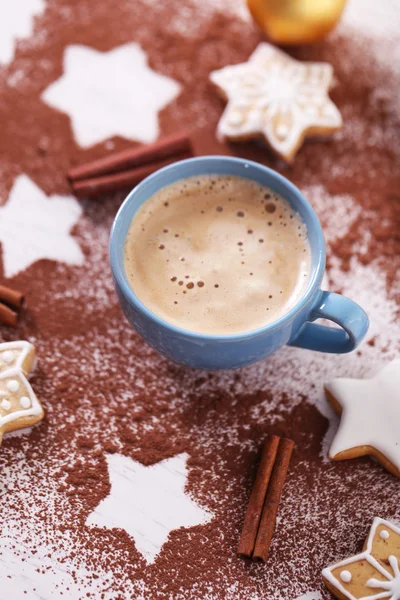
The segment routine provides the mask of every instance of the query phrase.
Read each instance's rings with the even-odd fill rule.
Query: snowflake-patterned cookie
[[[35,360],[35,351],[33,345],[25,341],[20,341],[0,344],[0,444],[4,433],[35,425],[43,418],[44,412],[33,390],[26,377],[33,368]]]
[[[275,152],[286,161],[291,161],[306,136],[331,134],[342,126],[341,114],[327,95],[333,76],[333,68],[327,63],[299,62],[268,43],[260,43],[246,63],[225,67],[210,74],[211,79],[228,103],[218,125],[218,133],[220,137],[235,140],[242,140],[263,137]]]
[[[338,600],[377,600],[381,599],[394,600],[400,600],[400,570],[399,566],[400,552],[400,529],[389,522],[380,518],[375,518],[365,544],[363,552],[326,568],[321,572],[325,584]]]

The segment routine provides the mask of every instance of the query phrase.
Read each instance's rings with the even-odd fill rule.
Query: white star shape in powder
[[[44,0],[23,0],[23,2],[8,2],[6,1],[0,2],[0,64],[10,62],[13,58],[17,38],[28,37],[31,33],[33,29],[34,16],[39,14],[44,11],[45,5]]]
[[[50,85],[42,94],[43,100],[50,106],[70,115],[73,130],[76,140],[81,147],[88,147],[116,135],[146,143],[150,143],[157,139],[159,133],[158,112],[170,103],[179,94],[181,87],[176,81],[156,72],[149,67],[146,54],[137,43],[127,43],[108,52],[101,52],[89,47],[78,45],[69,46],[64,53],[64,73],[62,77]]]
[[[342,126],[342,119],[339,111],[327,95],[333,78],[333,68],[327,63],[299,62],[268,43],[260,43],[246,63],[225,67],[210,74],[210,79],[228,102],[227,106],[218,124],[218,133],[220,137],[239,140],[262,137],[280,157],[287,161],[291,161],[305,138],[310,135],[325,135],[335,131]]]
[[[335,460],[370,455],[375,456],[379,462],[394,474],[400,477],[400,359],[396,359],[379,372],[374,378],[365,380],[349,379],[336,379],[325,386],[328,397],[333,407],[341,416],[340,426],[332,443],[329,453],[329,457]]]
[[[4,277],[12,277],[40,259],[48,259],[62,262],[72,265],[83,265],[84,256],[77,241],[70,235],[70,231],[80,218],[82,210],[76,199],[71,196],[65,196],[53,195],[49,197],[26,175],[19,175],[15,181],[6,204],[0,207],[0,240],[2,246]]]
[[[114,454],[106,455],[111,486],[110,494],[103,500],[88,517],[86,525],[110,528],[122,528],[134,539],[136,547],[148,563],[153,562],[167,539],[171,531],[183,527],[187,528],[206,523],[212,518],[212,514],[199,507],[184,491],[187,478],[187,454],[183,453],[150,466],[145,466],[125,456]]]

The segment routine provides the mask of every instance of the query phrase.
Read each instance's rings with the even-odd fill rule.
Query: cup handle
[[[351,300],[341,295],[331,292],[321,291],[308,320],[313,321],[319,318],[328,319],[339,325],[341,329],[327,327],[322,325],[307,322],[294,337],[289,341],[288,345],[328,353],[347,353],[353,351],[360,343],[366,334],[369,326],[368,316],[360,306]]]

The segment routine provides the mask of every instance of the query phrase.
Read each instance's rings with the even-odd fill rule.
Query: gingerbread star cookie
[[[400,552],[400,529],[389,522],[380,518],[375,518],[362,553],[346,559],[326,568],[322,572],[324,583],[334,596],[340,600],[377,600],[381,599],[394,600],[400,600],[400,570],[399,566]]]
[[[306,136],[325,135],[332,133],[342,126],[341,113],[329,98],[328,91],[333,79],[333,69],[329,63],[299,62],[268,43],[260,43],[246,63],[225,67],[210,74],[211,80],[228,103],[218,125],[218,137],[236,140],[243,140],[262,137],[280,157],[290,163]]]
[[[349,459],[367,455],[374,456],[388,471],[400,478],[400,359],[396,359],[379,372],[374,378],[366,380],[348,379],[336,379],[325,386],[325,391],[330,402],[336,412],[341,415],[340,425],[329,451],[329,457],[333,460]]]
[[[4,433],[35,425],[43,418],[44,412],[32,388],[27,379],[27,375],[33,370],[35,359],[35,350],[33,345],[25,341],[18,341],[0,344],[0,444],[3,438]]]

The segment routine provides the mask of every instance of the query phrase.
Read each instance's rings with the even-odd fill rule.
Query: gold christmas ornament
[[[248,6],[252,16],[270,40],[276,43],[287,45],[293,45],[313,43],[322,39],[333,29],[339,20],[346,4],[346,0],[247,0]]]

